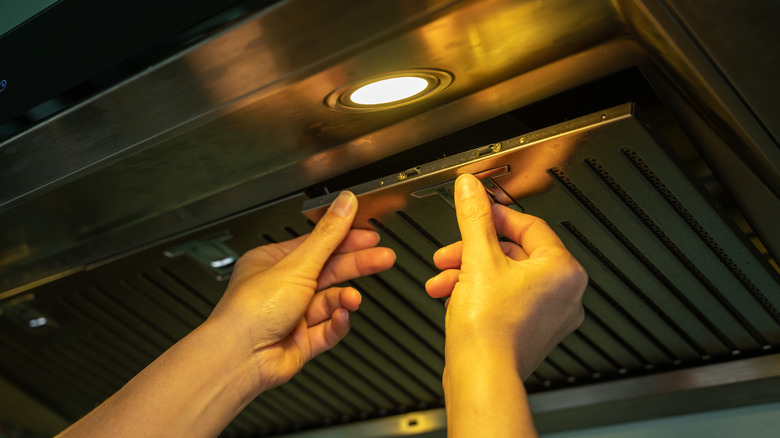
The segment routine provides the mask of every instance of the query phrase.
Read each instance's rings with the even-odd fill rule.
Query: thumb
[[[465,174],[458,177],[455,184],[455,199],[457,219],[463,243],[462,263],[479,265],[491,261],[498,254],[503,254],[497,239],[491,205],[483,186],[477,178],[469,174]]]
[[[357,209],[357,200],[354,194],[348,191],[343,191],[337,197],[317,224],[311,234],[295,249],[284,259],[293,261],[305,272],[314,272],[318,275],[333,252],[347,235],[352,225]]]

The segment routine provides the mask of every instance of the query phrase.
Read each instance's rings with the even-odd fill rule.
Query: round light
[[[411,104],[427,98],[447,88],[453,80],[453,76],[449,72],[433,69],[410,69],[373,76],[338,88],[329,94],[325,99],[324,103],[332,109],[348,112],[368,112],[385,110]]]
[[[406,77],[396,77],[382,80],[364,85],[353,92],[349,97],[350,101],[360,105],[376,105],[399,101],[416,95],[428,88],[429,84],[428,80],[420,77],[408,76]]]

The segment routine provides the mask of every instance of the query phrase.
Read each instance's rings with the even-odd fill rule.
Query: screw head
[[[502,147],[500,143],[496,143],[492,145],[491,144],[491,149],[493,152],[497,152],[501,151]]]
[[[408,178],[408,176],[404,173],[402,172],[398,174],[397,179],[400,181],[402,181]]]

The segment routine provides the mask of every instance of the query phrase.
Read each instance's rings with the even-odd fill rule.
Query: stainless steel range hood
[[[212,267],[209,261],[229,260],[253,246],[307,232],[330,193],[349,187],[362,194],[362,225],[377,228],[400,256],[391,272],[355,282],[368,297],[345,344],[316,360],[293,382],[258,399],[228,428],[227,436],[268,435],[345,423],[375,437],[388,435],[388,415],[412,412],[440,428],[441,389],[443,308],[424,294],[421,284],[435,271],[429,258],[435,248],[458,237],[447,201],[448,183],[458,172],[478,172],[497,200],[540,215],[552,223],[590,272],[586,324],[562,344],[527,382],[542,430],[572,428],[735,405],[780,400],[780,393],[761,386],[776,378],[780,329],[778,272],[780,193],[778,53],[775,41],[777,5],[766,0],[735,10],[726,2],[715,2],[704,15],[691,1],[630,0],[318,2],[285,1],[238,20],[191,47],[0,143],[0,339],[2,376],[66,419],[76,420],[204,318],[223,290],[230,266]],[[453,74],[451,86],[427,100],[383,112],[336,112],[323,102],[331,91],[371,75],[416,68],[434,68]],[[710,394],[708,405],[689,403],[691,394]],[[728,45],[717,28],[727,23],[734,31]],[[347,382],[340,370],[348,370],[357,379]],[[740,369],[739,378],[722,377]]]

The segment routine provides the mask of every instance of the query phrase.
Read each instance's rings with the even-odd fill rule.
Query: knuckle
[[[547,221],[537,216],[532,216],[533,218],[533,222],[538,225],[543,225],[541,226],[549,227],[549,225]]]
[[[337,222],[335,221],[327,219],[329,218],[325,218],[319,222],[316,227],[316,231],[320,234],[328,236],[336,234],[339,228]]]
[[[575,329],[579,327],[584,321],[585,317],[585,313],[584,306],[580,303],[577,307],[577,308],[574,320],[575,325]]]
[[[253,265],[252,261],[257,255],[259,253],[257,248],[255,248],[246,252],[237,259],[234,265],[234,270],[240,270],[244,269],[244,265],[249,266]]]
[[[583,266],[577,261],[572,258],[574,264],[572,277],[575,283],[577,289],[582,293],[587,286],[589,280],[589,276]]]
[[[477,203],[467,203],[460,207],[461,214],[462,218],[470,222],[476,222],[478,223],[489,219],[492,220],[492,211],[489,209],[482,208],[482,206]]]
[[[568,319],[568,323],[566,325],[568,332],[571,333],[578,329],[584,321],[585,317],[585,313],[583,305],[580,303],[573,307],[572,313]]]
[[[587,272],[581,264],[570,254],[567,261],[566,260],[564,271],[565,273],[563,277],[565,283],[568,287],[567,289],[571,290],[574,297],[581,297],[584,290],[587,286],[589,279]]]
[[[247,260],[247,254],[249,253],[245,253],[245,254],[239,257],[236,261],[234,265],[234,271],[237,270],[241,270],[243,266],[243,265],[247,263],[246,258]]]

